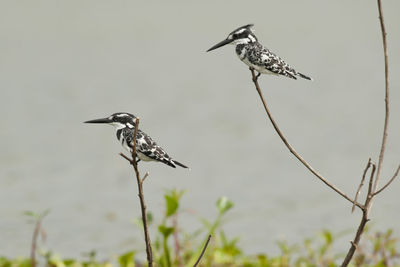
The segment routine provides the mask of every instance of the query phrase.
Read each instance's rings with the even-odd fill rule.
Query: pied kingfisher
[[[178,161],[172,159],[157,143],[153,141],[151,137],[139,129],[138,128],[136,139],[137,144],[136,148],[137,152],[138,162],[141,160],[146,161],[158,161],[166,164],[176,169],[176,165],[185,168],[189,168]],[[102,123],[111,125],[116,128],[116,134],[117,138],[121,143],[124,148],[128,151],[132,153],[132,145],[136,121],[136,117],[132,114],[123,112],[118,112],[120,113],[115,113],[110,116],[105,118],[86,121],[85,123]]]
[[[248,24],[237,29],[230,33],[227,38],[207,50],[207,52],[218,48],[228,44],[232,44],[236,45],[236,52],[239,58],[246,64],[260,73],[268,74],[281,75],[294,79],[298,76],[305,79],[311,80],[313,79],[295,70],[282,59],[263,46],[259,43],[256,36],[254,35],[253,24]]]

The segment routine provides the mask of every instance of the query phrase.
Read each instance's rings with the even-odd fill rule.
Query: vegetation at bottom
[[[185,192],[176,190],[171,190],[164,195],[165,201],[165,212],[159,225],[157,233],[152,242],[154,262],[154,266],[170,267],[193,266],[200,255],[209,235],[213,236],[198,266],[220,266],[269,267],[304,266],[325,266],[330,267],[339,266],[345,255],[345,250],[337,255],[333,251],[333,246],[336,240],[341,235],[336,235],[328,230],[324,230],[314,237],[306,239],[300,244],[289,244],[283,241],[276,242],[281,252],[277,255],[273,256],[267,254],[247,255],[238,244],[238,238],[228,238],[223,229],[224,218],[227,212],[233,208],[234,204],[226,197],[220,197],[216,203],[218,214],[214,220],[200,219],[204,227],[192,233],[184,232],[178,225],[178,217],[181,198]],[[400,266],[400,253],[397,249],[398,239],[394,235],[392,230],[388,230],[384,233],[372,231],[368,228],[353,260],[349,266]],[[137,251],[133,250],[105,259],[98,259],[94,251],[85,256],[85,260],[71,259],[64,259],[55,253],[38,249],[36,260],[36,266],[56,267],[130,267],[147,266],[146,261],[138,261],[135,256]],[[24,257],[11,259],[0,255],[0,267],[27,267],[32,266],[31,257]],[[25,213],[32,218],[42,219],[47,212],[38,215],[30,212]],[[142,221],[139,217],[134,223],[143,228]],[[148,217],[150,223],[154,223],[153,216],[149,212]]]

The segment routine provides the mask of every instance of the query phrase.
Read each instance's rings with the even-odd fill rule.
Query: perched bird
[[[176,169],[176,165],[185,168],[189,168],[178,161],[172,159],[157,143],[153,141],[151,137],[139,129],[138,128],[136,139],[136,150],[138,159],[137,163],[141,160],[146,161],[158,161],[166,164]],[[105,118],[86,121],[85,123],[95,123],[110,124],[116,128],[116,134],[117,138],[121,143],[124,148],[128,151],[132,153],[132,145],[136,122],[136,118],[133,114],[122,112],[118,112],[120,113],[115,113],[110,116]]]
[[[220,42],[206,51],[208,52],[228,44],[236,45],[236,52],[239,58],[246,64],[260,73],[268,74],[281,75],[294,79],[298,76],[305,79],[311,80],[313,79],[297,71],[290,66],[282,59],[263,46],[259,43],[256,36],[254,35],[253,24],[248,24],[237,29],[230,33],[226,39]]]

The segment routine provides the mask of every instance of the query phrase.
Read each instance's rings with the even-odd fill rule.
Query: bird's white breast
[[[258,65],[256,65],[250,62],[247,57],[241,57],[241,55],[238,55],[241,60],[248,66],[253,68],[260,73],[274,75],[279,75],[275,73],[274,73],[263,67]],[[242,51],[245,50],[244,48]]]
[[[137,155],[140,160],[147,161],[155,161],[155,160],[147,156],[139,151],[137,151]]]

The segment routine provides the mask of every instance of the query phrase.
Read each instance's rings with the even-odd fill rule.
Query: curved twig
[[[378,190],[373,194],[374,196],[378,194],[388,187],[398,175],[400,170],[400,164],[392,177],[382,188]]]
[[[207,240],[205,244],[199,257],[193,266],[194,267],[196,267],[200,261],[203,255],[204,254],[209,243],[211,238],[211,235],[209,235]]]
[[[364,206],[362,209],[363,215],[355,237],[351,244],[352,244],[341,266],[346,267],[350,262],[354,254],[363,232],[366,224],[369,220],[368,216],[373,202],[373,198],[391,184],[398,174],[400,167],[400,165],[397,169],[395,173],[388,183],[379,190],[377,191],[381,171],[385,152],[387,137],[388,133],[389,113],[389,94],[388,61],[388,53],[387,48],[386,33],[383,15],[382,8],[381,0],[377,0],[378,10],[382,36],[384,54],[385,66],[385,116],[384,123],[383,134],[380,152],[377,167],[373,164],[369,183],[368,191]],[[374,181],[375,168],[376,170],[375,180]]]
[[[324,183],[332,189],[343,197],[354,205],[359,206],[357,207],[362,208],[362,205],[349,197],[339,189],[335,186],[329,182],[321,175],[306,161],[301,157],[289,143],[285,137],[280,130],[277,124],[273,118],[269,110],[258,83],[258,77],[255,73],[254,69],[250,67],[250,70],[252,75],[252,79],[263,104],[265,110],[274,128],[281,139],[292,154],[309,170],[318,178]]]
[[[379,157],[376,176],[374,184],[374,193],[378,186],[383,161],[384,157],[387,139],[388,132],[389,114],[389,79],[388,55],[387,44],[386,35],[387,35],[385,27],[383,14],[381,0],[377,0],[379,15],[379,19],[381,28],[383,47],[384,52],[385,76],[385,117],[381,147]]]

